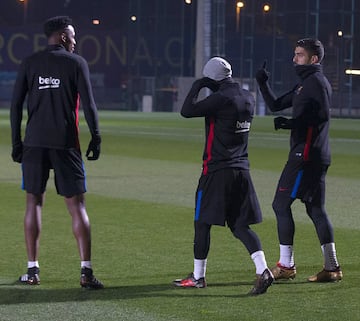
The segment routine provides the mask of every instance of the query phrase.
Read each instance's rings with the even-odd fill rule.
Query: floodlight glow
[[[360,70],[356,69],[346,69],[345,72],[346,74],[351,75],[360,75]]]
[[[236,5],[238,8],[243,8],[244,6],[244,2],[240,1],[238,1]]]

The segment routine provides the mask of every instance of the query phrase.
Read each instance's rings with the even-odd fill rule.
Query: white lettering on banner
[[[251,124],[251,122],[245,121],[243,122],[237,121],[236,126],[237,129],[236,129],[235,133],[249,132]]]
[[[43,77],[39,76],[39,90],[43,89],[54,88],[59,88],[60,86],[60,79],[51,77]]]

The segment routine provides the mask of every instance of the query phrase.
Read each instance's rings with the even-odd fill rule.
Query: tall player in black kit
[[[212,225],[228,226],[235,237],[243,243],[251,257],[256,268],[257,281],[249,294],[254,295],[265,293],[273,281],[273,276],[267,265],[260,241],[256,233],[248,226],[262,221],[262,215],[249,170],[248,151],[248,137],[254,113],[254,99],[250,92],[240,88],[239,84],[232,79],[232,73],[231,64],[221,57],[213,57],[205,65],[203,71],[204,78],[199,79],[194,82],[182,106],[181,115],[186,118],[197,117],[205,117],[205,124],[206,140],[203,155],[203,168],[196,192],[194,224],[194,270],[190,275],[183,279],[174,280],[173,285],[180,287],[192,287],[201,288],[206,287],[205,277],[208,253],[210,248],[210,232]],[[206,86],[214,92],[202,100],[198,100],[199,91]]]
[[[279,111],[292,107],[292,119],[280,116],[274,119],[275,129],[283,129],[290,130],[290,150],[287,162],[280,177],[272,205],[277,219],[277,225],[280,250],[280,257],[276,266],[271,269],[276,280],[287,279],[293,279],[296,275],[296,269],[294,257],[294,242],[295,226],[291,206],[296,199],[300,199],[305,205],[306,211],[314,225],[319,239],[324,260],[323,270],[307,279],[311,282],[331,282],[341,280],[343,276],[336,253],[333,228],[325,209],[325,177],[331,160],[329,140],[330,106],[332,90],[330,85],[322,70],[322,62],[324,55],[324,47],[318,39],[305,38],[298,41],[295,46],[293,62],[296,72],[301,82],[288,92],[276,98],[268,83],[269,74],[264,66],[257,72],[256,77],[260,90],[267,105],[272,112]]]
[[[103,288],[103,284],[93,276],[91,257],[91,241],[90,224],[85,205],[86,179],[79,141],[79,104],[81,100],[85,116],[91,135],[91,139],[86,154],[88,160],[95,160],[99,158],[101,139],[99,130],[97,110],[93,96],[90,82],[88,65],[83,58],[73,53],[75,46],[75,31],[70,18],[66,16],[59,16],[48,19],[44,25],[44,31],[48,41],[47,48],[24,59],[19,70],[13,94],[10,115],[12,135],[12,157],[14,161],[22,164],[23,188],[26,192],[26,206],[24,222],[25,241],[28,259],[28,272],[20,277],[19,281],[25,284],[34,285],[40,284],[40,272],[38,259],[41,228],[41,218],[45,192],[50,170],[53,169],[57,193],[64,197],[65,203],[72,218],[72,225],[73,233],[76,239],[81,261],[80,285],[85,288],[98,289]],[[21,126],[23,114],[23,106],[26,96],[28,118],[23,141],[21,135]]]

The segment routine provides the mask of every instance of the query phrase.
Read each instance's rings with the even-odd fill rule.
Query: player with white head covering
[[[207,77],[216,81],[220,81],[226,78],[228,78],[232,76],[232,69],[230,63],[224,59],[220,57],[213,57],[206,63],[203,69],[203,73],[204,77]]]
[[[243,243],[251,257],[256,268],[257,281],[249,294],[254,295],[265,293],[273,281],[273,275],[268,268],[260,240],[254,231],[248,225],[262,222],[262,214],[249,171],[248,150],[248,137],[255,107],[254,98],[249,91],[243,89],[232,79],[232,69],[230,63],[221,57],[213,57],[204,66],[203,73],[204,77],[195,81],[186,98],[181,110],[181,115],[186,118],[199,117],[205,117],[205,132],[206,138],[203,155],[203,167],[196,193],[194,223],[195,232],[194,241],[194,267],[193,272],[183,279],[178,279],[173,282],[174,286],[202,288],[206,287],[205,277],[208,253],[210,248],[210,230],[212,225],[228,226],[235,237]],[[205,86],[214,92],[202,100],[197,99],[199,92]]]

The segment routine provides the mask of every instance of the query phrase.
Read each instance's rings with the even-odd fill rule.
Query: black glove
[[[20,143],[15,143],[12,147],[12,151],[11,155],[14,162],[16,162],[21,163],[22,161],[23,150],[23,146],[22,142],[18,142]]]
[[[89,143],[88,148],[86,154],[86,156],[88,160],[96,160],[99,158],[100,152],[101,139],[100,135],[94,135]],[[90,155],[91,154],[93,155]]]
[[[282,116],[274,118],[274,124],[275,130],[282,129],[292,129],[293,127],[293,119],[289,119],[285,117],[280,117]]]
[[[203,77],[205,78],[202,78],[203,82],[203,86],[208,88],[212,91],[214,92],[218,90],[220,86],[220,85],[217,81],[207,77]]]
[[[220,85],[219,84],[218,82],[212,79],[207,77],[203,77],[203,78],[198,79],[193,83],[193,87],[195,87],[199,92],[201,88],[206,87],[213,91],[214,92],[218,90]]]
[[[268,81],[270,73],[267,71],[266,66],[266,61],[264,61],[262,68],[257,71],[255,76],[258,83],[260,85],[264,84]]]

